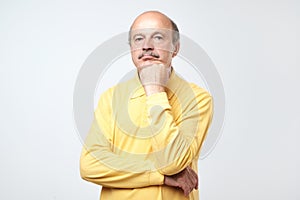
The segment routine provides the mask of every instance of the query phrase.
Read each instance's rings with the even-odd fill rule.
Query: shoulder
[[[180,95],[180,94],[186,97],[192,97],[193,99],[195,98],[199,100],[204,100],[204,99],[208,100],[212,100],[212,96],[211,95],[207,90],[201,87],[194,83],[186,81],[186,80],[181,77],[177,76],[176,78],[178,83],[178,88],[177,93],[181,93],[176,95]]]
[[[212,100],[212,97],[210,93],[205,89],[193,83],[189,83],[190,86],[194,93],[197,98],[203,99]]]
[[[208,113],[212,113],[213,111],[213,98],[209,92],[203,88],[202,88],[197,85],[193,83],[189,83],[191,88],[193,89],[195,97],[195,99],[197,103],[198,107],[201,111],[202,113],[206,113],[206,110]]]

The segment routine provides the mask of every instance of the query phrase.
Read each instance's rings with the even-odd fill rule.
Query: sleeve
[[[185,93],[181,99],[179,99],[180,103],[174,105],[181,106],[181,118],[175,122],[174,118],[172,114],[172,110],[165,92],[155,94],[147,97],[148,116],[150,121],[153,135],[152,144],[154,151],[156,152],[153,159],[156,160],[156,168],[161,174],[168,175],[172,175],[181,171],[191,164],[191,162],[199,157],[200,149],[203,142],[208,131],[209,126],[211,122],[213,111],[213,103],[212,98],[209,93],[195,85],[191,85],[192,93]]]
[[[124,155],[118,155],[112,151],[111,137],[113,129],[111,120],[110,119],[111,113],[110,104],[111,100],[107,93],[100,97],[98,106],[95,112],[95,117],[83,147],[80,159],[80,173],[82,178],[88,181],[105,187],[120,188],[133,188],[144,187],[152,185],[162,185],[165,177],[157,171],[149,170],[154,168],[154,162],[148,159],[136,159],[136,158]],[[129,171],[125,169],[132,169]]]

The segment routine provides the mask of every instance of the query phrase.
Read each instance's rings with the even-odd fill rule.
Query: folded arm
[[[212,111],[212,101],[210,96],[205,92],[196,92],[196,101],[192,101],[185,109],[185,114],[183,115],[180,123],[176,125],[171,112],[171,108],[165,93],[164,92],[152,95],[147,100],[147,105],[149,109],[149,118],[151,122],[152,131],[159,130],[159,133],[154,136],[152,142],[153,153],[144,157],[140,157],[128,153],[118,154],[113,151],[113,147],[109,135],[113,130],[108,116],[112,116],[110,108],[111,98],[101,98],[95,113],[95,118],[85,143],[85,146],[82,151],[80,162],[80,170],[82,178],[86,180],[106,187],[121,188],[133,188],[144,187],[154,185],[164,185],[165,175],[172,175],[177,174],[185,170],[193,160],[197,158],[201,145],[203,141],[210,122]]]

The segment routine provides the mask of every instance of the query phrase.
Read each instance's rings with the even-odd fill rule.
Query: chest
[[[128,152],[132,152],[136,153],[145,154],[152,152],[152,138],[153,138],[148,111],[148,108],[145,97],[142,97],[131,100],[125,101],[120,101],[120,102],[115,109],[114,114],[113,139],[112,137],[113,148],[115,152],[121,154],[123,151]],[[180,106],[176,106],[176,101],[170,100],[172,119],[176,125],[180,124],[181,114],[180,110]]]

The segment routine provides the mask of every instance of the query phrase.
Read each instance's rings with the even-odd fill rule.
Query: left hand
[[[185,196],[188,196],[193,190],[194,189],[198,189],[198,176],[196,172],[192,169],[189,167],[186,168],[177,174],[170,176],[165,176],[164,180],[164,184],[169,186],[181,188]]]

